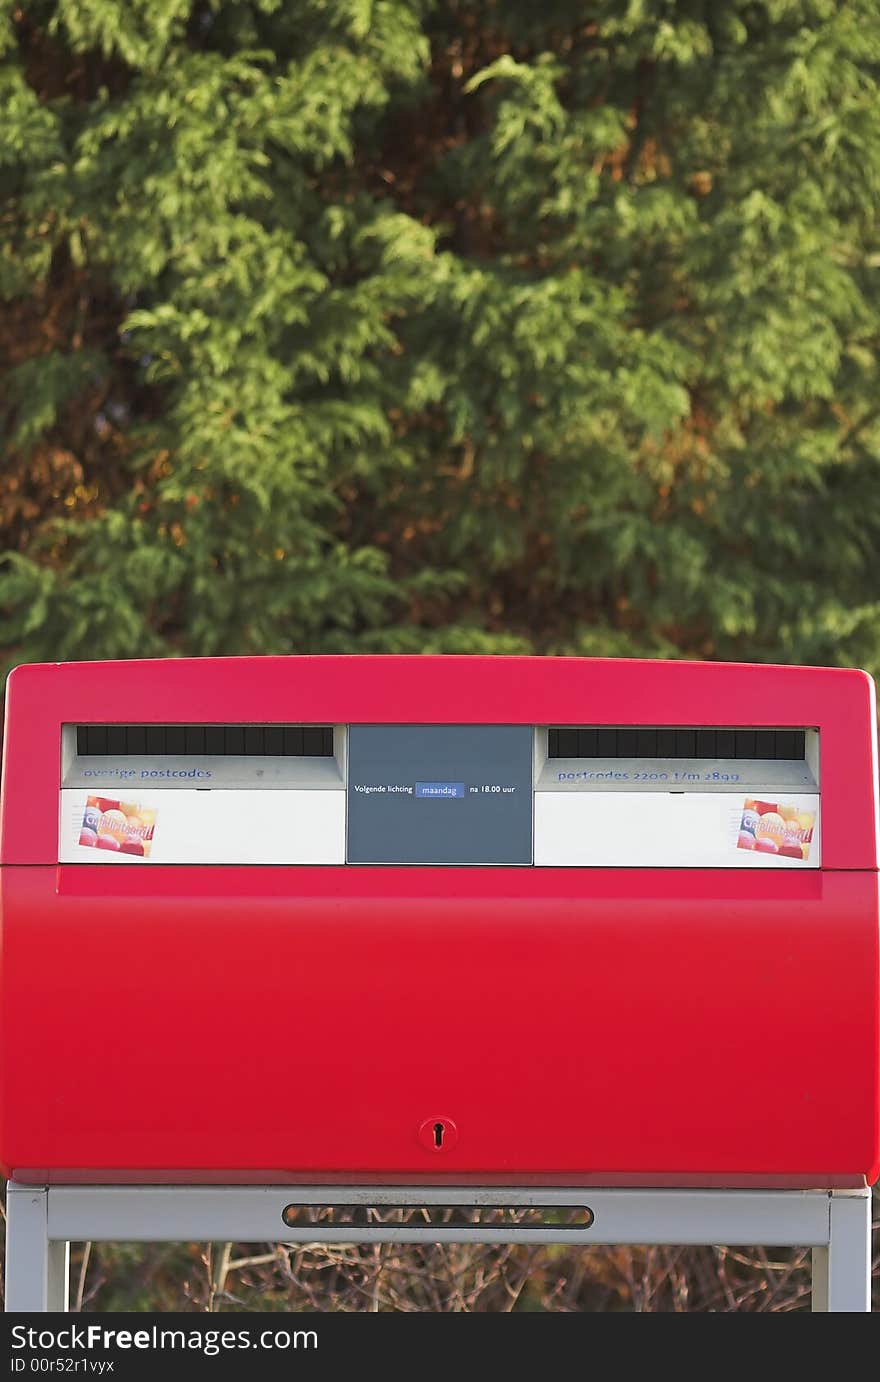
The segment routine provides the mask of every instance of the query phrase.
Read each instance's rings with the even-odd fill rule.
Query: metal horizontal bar
[[[48,1235],[51,1240],[136,1241],[214,1240],[300,1242],[444,1242],[737,1245],[823,1246],[829,1243],[831,1194],[863,1197],[869,1192],[566,1189],[544,1187],[475,1189],[471,1187],[306,1187],[276,1186],[254,1187],[61,1186],[48,1189]],[[595,1216],[591,1226],[581,1228],[493,1226],[380,1225],[347,1229],[309,1225],[286,1226],[281,1215],[285,1207],[291,1205],[469,1205],[474,1206],[586,1204]]]

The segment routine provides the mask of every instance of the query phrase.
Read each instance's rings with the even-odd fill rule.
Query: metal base
[[[10,1182],[7,1188],[7,1312],[59,1312],[67,1310],[69,1241],[435,1242],[610,1244],[768,1245],[812,1248],[813,1311],[870,1312],[871,1193],[868,1189],[835,1191],[657,1190],[438,1187],[148,1186],[28,1186]],[[281,1214],[287,1205],[336,1206],[588,1206],[594,1218],[582,1228],[415,1224],[335,1227],[321,1224],[286,1225]]]

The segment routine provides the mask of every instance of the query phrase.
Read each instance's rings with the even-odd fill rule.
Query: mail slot
[[[21,1182],[528,1184],[585,1186],[858,1187],[878,1176],[878,828],[876,719],[872,680],[856,670],[595,659],[343,656],[180,660],[20,666],[8,680],[0,828],[2,911],[2,1167]]]

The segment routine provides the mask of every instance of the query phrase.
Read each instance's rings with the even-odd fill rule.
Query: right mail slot
[[[538,746],[535,805],[535,864],[552,866],[819,869],[821,861],[820,738],[818,729],[761,729],[727,726],[665,726],[639,725],[550,727]]]

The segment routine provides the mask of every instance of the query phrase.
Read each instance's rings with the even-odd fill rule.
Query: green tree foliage
[[[875,0],[209,0],[6,0],[0,4],[0,259],[3,467],[0,476],[0,638],[10,661],[156,654],[405,650],[632,654],[860,664],[880,670],[880,301],[880,12]]]

